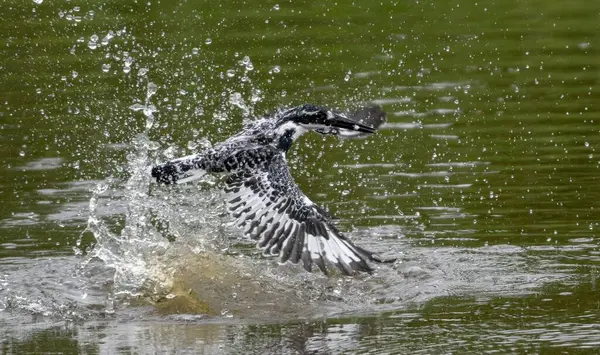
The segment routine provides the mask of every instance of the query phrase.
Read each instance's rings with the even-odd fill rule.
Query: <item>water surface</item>
[[[85,353],[447,353],[593,351],[600,345],[597,286],[599,193],[600,5],[587,2],[527,1],[428,3],[266,3],[249,1],[234,3],[108,1],[101,4],[85,1],[6,1],[0,9],[4,55],[0,61],[0,197],[0,353],[80,352]],[[389,120],[378,134],[363,140],[341,141],[309,134],[301,139],[287,158],[297,182],[310,198],[340,218],[339,225],[356,243],[400,260],[370,276],[327,278],[264,258],[230,226],[218,190],[220,181],[213,179],[171,189],[150,184],[147,166],[180,155],[200,151],[238,131],[243,121],[283,107],[307,102],[349,110],[371,102],[383,106]]]

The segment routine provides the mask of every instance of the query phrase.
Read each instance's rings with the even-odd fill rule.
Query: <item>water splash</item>
[[[151,288],[153,292],[160,293],[162,288],[169,287],[169,270],[161,267],[160,263],[152,262],[155,256],[164,254],[169,245],[168,241],[160,236],[150,223],[149,198],[148,194],[149,178],[146,173],[148,142],[146,134],[139,134],[134,141],[135,149],[128,157],[128,164],[127,169],[131,174],[130,178],[125,182],[123,200],[127,207],[124,225],[119,234],[113,232],[107,223],[98,216],[97,211],[99,200],[105,191],[118,189],[118,181],[110,178],[107,183],[100,183],[94,188],[92,197],[89,204],[88,230],[92,232],[96,240],[96,244],[87,262],[95,259],[103,261],[106,267],[114,270],[114,294],[121,294],[138,295],[143,292],[142,288]]]
[[[112,310],[115,302],[133,297],[146,296],[166,296],[172,286],[173,275],[185,264],[185,258],[181,255],[195,255],[206,250],[206,244],[217,245],[209,236],[215,236],[221,223],[219,216],[220,209],[213,206],[216,202],[215,196],[198,192],[191,194],[186,190],[198,188],[193,186],[174,191],[159,191],[151,194],[152,186],[149,171],[157,151],[157,144],[149,139],[148,134],[153,126],[157,109],[151,102],[152,97],[158,92],[158,85],[148,81],[145,103],[133,105],[129,108],[135,112],[141,111],[146,118],[145,131],[134,136],[132,151],[127,154],[127,163],[125,169],[129,176],[123,180],[112,177],[96,185],[89,203],[89,214],[87,230],[93,234],[97,242],[83,263],[83,271],[102,264],[104,269],[111,270],[113,280],[106,280],[112,286],[106,303],[108,313]],[[125,214],[121,223],[112,223],[98,213],[100,206],[105,207],[116,202],[125,206]]]

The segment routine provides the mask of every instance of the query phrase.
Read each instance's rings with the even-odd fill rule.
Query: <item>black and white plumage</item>
[[[257,245],[268,255],[279,255],[281,262],[302,263],[306,271],[312,271],[313,262],[323,273],[327,274],[327,263],[334,265],[344,274],[374,271],[367,262],[391,262],[355,245],[332,224],[330,215],[310,200],[296,185],[285,162],[285,155],[295,140],[310,129],[322,134],[329,134],[352,138],[373,133],[385,120],[385,113],[377,107],[369,107],[359,111],[349,118],[342,114],[325,108],[309,104],[276,112],[273,116],[252,122],[236,135],[199,154],[176,159],[154,167],[151,174],[161,184],[178,184],[198,179],[207,173],[221,173],[227,175],[224,188],[228,209],[247,237],[257,241]]]

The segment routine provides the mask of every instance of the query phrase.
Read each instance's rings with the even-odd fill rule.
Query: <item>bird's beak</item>
[[[328,113],[328,117],[325,123],[326,125],[331,127],[336,128],[354,131],[365,133],[375,133],[376,128],[371,127],[350,119],[344,116],[330,111]]]

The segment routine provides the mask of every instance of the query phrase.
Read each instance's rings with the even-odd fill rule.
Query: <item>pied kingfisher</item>
[[[236,226],[243,228],[245,236],[257,241],[257,246],[262,249],[265,255],[279,256],[282,263],[290,261],[296,265],[301,259],[305,270],[311,272],[313,261],[323,273],[328,274],[325,260],[334,265],[344,274],[350,275],[360,271],[372,273],[372,269],[367,262],[393,262],[395,259],[384,259],[354,244],[341,233],[331,221],[332,217],[327,211],[313,203],[296,185],[286,163],[285,156],[294,141],[304,133],[311,130],[324,135],[328,134],[343,137],[356,137],[371,134],[385,121],[385,114],[379,107],[367,107],[348,117],[341,113],[322,107],[307,104],[289,109],[280,110],[271,116],[251,122],[239,133],[199,154],[178,158],[152,168],[151,173],[158,183],[178,184],[195,180],[207,173],[220,173],[226,175],[224,190],[229,213],[236,219]]]

